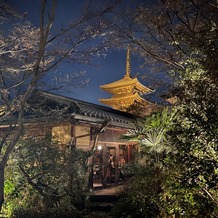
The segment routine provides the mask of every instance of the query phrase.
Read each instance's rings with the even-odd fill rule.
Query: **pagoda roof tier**
[[[132,92],[132,90],[136,91],[140,93],[146,94],[147,93],[149,93],[155,91],[143,85],[139,82],[137,78],[132,78],[128,75],[125,75],[124,78],[123,78],[119,80],[108,84],[102,85],[99,87],[103,90],[115,95],[125,93]]]
[[[141,104],[146,105],[151,104],[151,103],[147,101],[143,98],[138,95],[138,93],[134,93],[136,94],[126,95],[121,97],[115,96],[111,98],[107,99],[99,99],[100,102],[106,105],[108,105],[114,108],[114,109],[127,108],[133,104],[133,103],[138,102],[143,103]]]

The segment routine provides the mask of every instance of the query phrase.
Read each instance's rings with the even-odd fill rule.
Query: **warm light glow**
[[[102,146],[100,145],[98,145],[97,148],[97,150],[102,150]]]

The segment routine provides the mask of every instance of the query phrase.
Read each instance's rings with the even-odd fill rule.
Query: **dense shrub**
[[[14,211],[11,218],[73,218],[102,218],[109,217],[109,215],[107,213],[99,212],[85,211],[87,210],[79,211],[69,211],[64,208],[59,208],[47,210],[41,210],[34,208],[30,209],[19,209]]]
[[[160,216],[160,209],[161,205],[160,199],[163,189],[164,175],[162,171],[158,166],[154,167],[148,167],[144,166],[144,167],[140,166],[138,170],[134,177],[129,180],[126,187],[125,193],[122,197],[118,204],[116,204],[111,213],[117,217],[124,217],[137,218],[141,217],[146,218],[152,218]]]
[[[90,154],[89,152],[84,152],[81,150],[74,148],[70,150],[61,148],[56,142],[52,142],[50,136],[46,136],[45,138],[30,138],[20,141],[9,162],[8,168],[6,176],[5,189],[7,197],[3,208],[3,212],[10,216],[14,209],[22,213],[37,213],[37,211],[41,213],[47,210],[51,213],[56,210],[62,213],[63,204],[65,209],[69,209],[65,211],[73,211],[74,214],[79,209],[83,208],[85,199],[87,175],[87,166],[86,161]]]

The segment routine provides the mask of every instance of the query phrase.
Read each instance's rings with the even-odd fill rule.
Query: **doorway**
[[[93,156],[93,186],[95,187],[104,186],[112,184],[116,184],[120,181],[124,180],[125,178],[122,169],[134,156],[133,153],[134,153],[137,146],[136,145],[132,145],[117,143],[118,144],[104,145],[99,145],[97,146]]]

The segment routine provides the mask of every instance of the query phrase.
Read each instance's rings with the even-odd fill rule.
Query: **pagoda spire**
[[[126,72],[125,77],[130,77],[130,48],[128,45],[127,49],[126,62]]]

